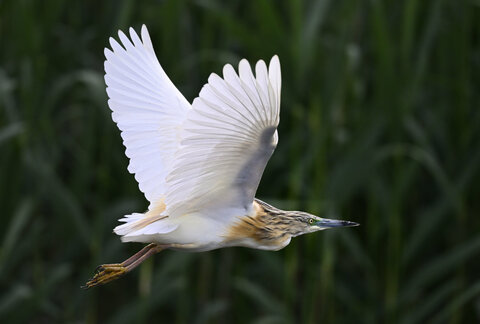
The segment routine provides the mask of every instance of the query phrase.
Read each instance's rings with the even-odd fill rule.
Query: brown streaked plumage
[[[230,228],[225,236],[226,241],[230,241],[234,244],[247,238],[251,239],[261,246],[283,247],[293,234],[291,224],[288,218],[287,213],[268,204],[256,198],[253,205],[255,214],[251,216],[245,216],[241,218]]]

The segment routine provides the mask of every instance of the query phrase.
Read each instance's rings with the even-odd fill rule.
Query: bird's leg
[[[138,252],[126,260],[121,263],[110,264],[106,264],[98,266],[96,270],[93,278],[88,281],[82,288],[89,288],[108,283],[119,278],[132,270],[136,267],[141,263],[151,256],[165,249],[167,246],[162,246],[152,243],[143,248]]]
[[[144,247],[139,251],[121,263],[106,264],[100,265],[95,269],[95,273],[99,273],[107,267],[109,268],[122,267],[126,267],[137,260],[137,259],[143,255],[155,246],[157,245],[153,243],[149,244]]]

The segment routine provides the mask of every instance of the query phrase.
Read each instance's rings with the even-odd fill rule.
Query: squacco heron
[[[322,218],[305,212],[280,210],[256,198],[255,194],[266,165],[278,142],[278,133],[281,86],[280,58],[273,56],[268,67],[262,59],[255,64],[255,75],[245,58],[239,62],[238,74],[229,63],[223,67],[223,78],[215,74],[209,76],[208,81],[192,104],[187,101],[168,78],[157,59],[146,27],[142,25],[141,38],[130,27],[130,39],[119,30],[119,38],[123,46],[110,37],[111,50],[105,48],[105,78],[113,120],[119,127],[130,163],[128,169],[134,176],[150,204],[147,212],[127,215],[119,220],[125,223],[113,229],[123,242],[150,243],[123,263],[99,265],[93,278],[86,283],[87,288],[105,284],[129,272],[149,257],[165,249],[192,251],[207,251],[220,248],[238,246],[267,250],[279,250],[288,245],[292,237],[325,229],[359,225],[353,222]]]

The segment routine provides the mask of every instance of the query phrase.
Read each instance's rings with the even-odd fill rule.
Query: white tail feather
[[[122,242],[125,237],[129,237],[145,235],[162,234],[166,234],[172,232],[179,226],[171,223],[168,219],[168,216],[162,215],[150,216],[147,214],[134,214],[130,215],[127,215],[119,221],[127,222],[114,228],[114,232],[118,235],[122,236]]]

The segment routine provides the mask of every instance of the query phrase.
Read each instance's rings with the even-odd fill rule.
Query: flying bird
[[[238,246],[266,250],[279,250],[288,245],[292,237],[334,227],[357,226],[354,222],[322,218],[302,211],[282,211],[254,197],[266,164],[277,146],[281,89],[281,75],[279,58],[275,54],[268,65],[262,60],[256,62],[255,74],[245,58],[240,61],[237,72],[229,63],[223,67],[223,77],[212,73],[196,98],[191,105],[169,79],[156,57],[147,29],[143,24],[140,36],[130,27],[130,39],[120,30],[118,34],[121,44],[110,37],[110,48],[105,49],[105,79],[112,118],[120,130],[129,160],[128,171],[134,175],[149,204],[147,212],[127,215],[119,220],[122,224],[113,229],[122,241],[148,243],[143,249],[122,263],[104,264],[98,267],[93,278],[86,283],[86,288],[102,285],[123,276],[151,256],[165,249],[192,251],[207,251],[220,248]]]

